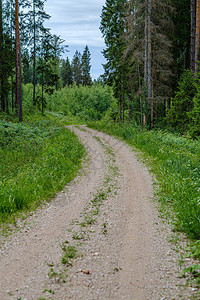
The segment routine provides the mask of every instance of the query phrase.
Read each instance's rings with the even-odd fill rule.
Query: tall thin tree
[[[0,0],[0,90],[1,106],[1,110],[3,111],[5,110],[5,106],[3,94],[3,76],[2,78],[3,72],[3,67],[2,69],[3,63],[3,20],[2,15],[3,11],[2,6],[2,0]]]
[[[198,0],[196,0],[196,26],[195,43],[195,74],[197,74],[199,69],[198,69],[199,53],[200,37],[200,1]]]
[[[191,8],[191,68],[194,73],[195,71],[195,41],[196,25],[196,0],[191,0],[190,4]]]
[[[16,53],[16,114],[19,115],[19,121],[22,122],[22,78],[21,59],[21,49],[20,42],[19,23],[19,7],[18,0],[15,0],[15,35]]]

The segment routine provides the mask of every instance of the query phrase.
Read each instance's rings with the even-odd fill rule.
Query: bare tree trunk
[[[149,104],[150,116],[154,115],[152,113],[152,101],[153,97],[152,92],[153,94],[152,85],[152,47],[151,30],[151,9],[152,7],[151,0],[148,0],[148,52],[147,69],[148,91],[147,95]],[[153,122],[152,117],[150,117],[150,128],[151,130],[153,126]]]
[[[125,120],[125,96],[123,91],[122,95],[123,109],[123,124]]]
[[[148,53],[148,0],[145,0],[145,48],[144,65],[144,81],[146,87],[147,85],[147,81],[148,83],[147,76],[147,69]]]
[[[44,66],[42,61],[42,98],[41,96],[42,100],[41,98],[42,102],[42,115],[44,115]]]
[[[2,0],[0,0],[0,79],[0,90],[1,106],[1,110],[4,111],[5,111],[5,101],[3,87],[4,86],[3,81],[3,28],[2,11]]]
[[[16,0],[15,3],[15,26],[16,44],[16,114],[19,115],[19,120],[21,123],[22,119],[22,87],[21,68],[21,49],[20,44],[19,25],[19,11],[18,0]]]
[[[195,41],[196,25],[196,0],[191,0],[190,7],[191,5],[191,69],[194,73],[195,71]]]
[[[195,44],[195,74],[199,73],[198,72],[198,68],[199,54],[199,49],[200,41],[199,43],[200,33],[200,0],[196,0],[196,27]]]
[[[145,41],[144,39],[145,45],[144,62],[144,80],[145,88],[149,87],[148,86],[148,0],[145,0],[145,33],[144,31]],[[141,115],[141,125],[142,123],[145,128],[146,124],[146,118],[145,109],[144,111],[144,115]],[[146,106],[144,102],[144,107]],[[141,108],[141,112],[142,114],[142,110]]]
[[[16,56],[16,100],[15,102],[16,116],[18,116],[19,110],[19,72],[18,68],[19,64],[18,49],[18,39],[19,29],[18,12],[18,0],[15,0],[15,38]]]
[[[19,42],[18,41],[19,46],[19,122],[22,122],[23,119],[22,114],[22,71],[21,56],[21,52],[20,39],[18,34]]]
[[[36,14],[35,7],[35,0],[33,0],[33,18],[34,16],[33,23],[34,21],[33,28],[34,33],[33,40],[34,47],[33,54],[33,105],[36,105],[36,26],[35,22],[36,24],[35,15]]]
[[[14,85],[13,74],[11,77],[12,93],[12,112],[14,112],[14,106],[15,108],[14,101]]]

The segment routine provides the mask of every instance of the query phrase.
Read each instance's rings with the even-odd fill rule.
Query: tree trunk
[[[125,96],[123,91],[122,96],[123,110],[123,117],[122,115],[123,119],[123,124],[125,120]]]
[[[145,0],[145,33],[144,31],[145,37],[145,48],[144,65],[144,81],[146,88],[147,86],[147,81],[148,83],[147,76],[147,69],[148,53],[148,0]]]
[[[33,105],[36,105],[36,19],[35,21],[36,16],[34,15],[36,15],[35,6],[35,0],[33,0],[33,32],[34,30],[33,37],[34,48],[33,53]]]
[[[19,64],[18,49],[18,39],[19,29],[18,12],[18,0],[15,0],[15,44],[16,50],[15,48],[16,54],[16,100],[15,102],[16,116],[18,116],[19,110],[19,75],[18,68]]]
[[[22,114],[22,70],[21,57],[21,53],[20,38],[18,43],[19,45],[19,122],[22,122],[23,119]],[[19,35],[18,36],[19,38]]]
[[[42,66],[42,94],[41,98],[42,106],[42,115],[44,115],[44,66]],[[42,63],[43,65],[43,62]]]
[[[0,90],[1,106],[1,110],[4,111],[5,111],[5,101],[3,89],[3,28],[2,11],[2,0],[0,0],[0,79]]]
[[[21,123],[22,119],[22,89],[21,70],[21,51],[20,44],[19,25],[19,11],[18,0],[15,0],[15,26],[16,44],[16,114],[19,115],[19,120]]]
[[[194,73],[195,71],[195,41],[196,25],[196,0],[191,0],[190,7],[191,5],[191,69]]]
[[[195,44],[195,74],[199,73],[198,72],[198,68],[199,54],[199,46],[200,42],[199,44],[200,32],[200,0],[196,0],[196,27]]]
[[[153,125],[153,121],[151,116],[153,115],[152,110],[153,109],[152,104],[153,99],[152,82],[152,47],[151,30],[151,11],[152,7],[151,0],[148,0],[148,51],[147,68],[148,92],[147,94],[149,106],[150,114],[150,129],[152,129]]]

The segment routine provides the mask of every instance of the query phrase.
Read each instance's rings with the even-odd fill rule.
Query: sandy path
[[[88,151],[90,161],[83,169],[83,173],[48,205],[42,210],[35,213],[27,221],[27,225],[17,233],[13,234],[2,248],[0,260],[0,299],[37,299],[41,298],[50,299],[81,299],[85,300],[100,299],[132,300],[171,299],[178,299],[179,291],[177,284],[181,283],[177,271],[176,256],[167,241],[163,232],[163,227],[152,201],[153,194],[152,187],[152,180],[147,170],[142,163],[138,161],[135,154],[123,143],[105,134],[94,131],[90,129],[82,130],[72,127],[72,128],[84,143]],[[100,188],[109,190],[108,195],[101,206],[99,206],[100,211],[95,218],[95,223],[80,231],[80,223],[83,219],[83,213],[89,213],[93,210],[89,203]],[[75,245],[81,254],[74,262],[72,267],[67,269],[60,264],[62,253],[60,244],[66,240]],[[55,267],[68,275],[66,283],[60,284],[55,280],[49,278],[48,273],[50,269],[46,262],[53,262]],[[87,239],[83,238],[75,238],[73,233],[87,235]],[[110,180],[107,186],[105,182],[109,175]],[[88,274],[84,274],[83,270],[89,270]],[[119,172],[112,171],[118,168]],[[111,146],[113,153],[109,152]]]

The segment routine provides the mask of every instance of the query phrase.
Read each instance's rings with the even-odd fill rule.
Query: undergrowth
[[[53,116],[44,117],[38,116],[32,116],[32,118],[26,118],[25,122],[21,124],[4,121],[0,121],[0,222],[9,222],[15,219],[16,214],[20,211],[34,209],[44,201],[50,199],[70,181],[74,178],[81,165],[81,160],[85,152],[84,148],[80,143],[77,137],[71,132],[62,126],[63,120]]]

